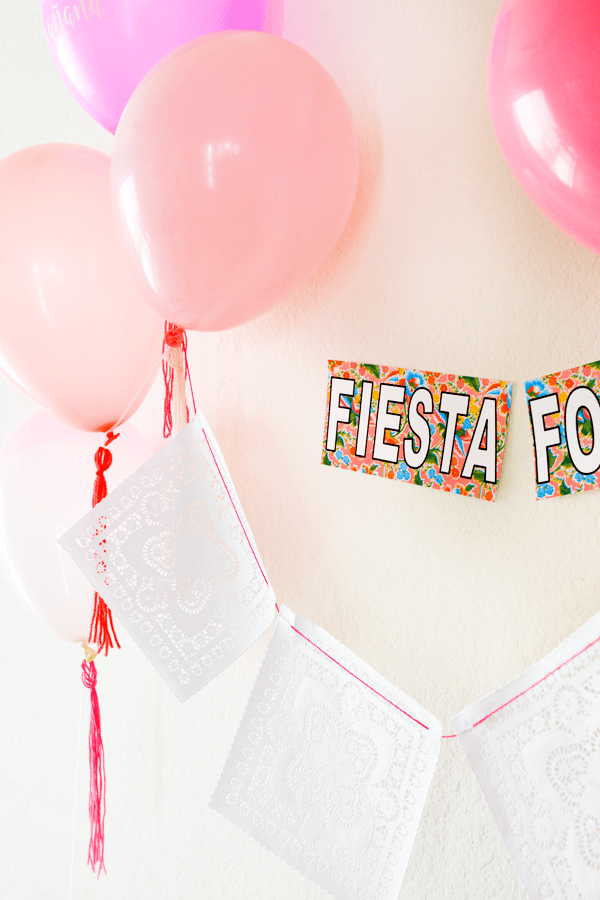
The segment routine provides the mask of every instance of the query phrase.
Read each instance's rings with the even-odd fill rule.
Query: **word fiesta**
[[[367,364],[348,363],[331,360],[329,366],[327,409],[322,462],[326,465],[336,466],[491,501],[495,499],[501,469],[513,385],[503,381]]]

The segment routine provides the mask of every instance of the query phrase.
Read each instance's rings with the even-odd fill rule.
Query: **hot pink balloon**
[[[537,206],[558,226],[577,240],[600,253],[600,61],[600,6],[596,0],[505,0],[499,11],[494,30],[488,64],[488,92],[492,120],[502,152],[518,181]]]
[[[111,209],[109,186],[109,157],[86,147],[57,144],[31,147],[0,160],[0,371],[38,405],[50,410],[73,427],[91,431],[104,431],[135,412],[150,387],[152,374],[162,353],[162,322],[148,306],[134,284],[117,237]]]
[[[123,110],[132,93],[145,74],[162,58],[183,43],[211,32],[227,29],[248,29],[259,30],[276,27],[276,18],[273,7],[282,0],[69,0],[58,3],[53,0],[42,0],[42,18],[50,51],[59,73],[82,107],[99,123],[114,133]]]
[[[283,39],[260,33],[235,32],[208,36],[181,47],[154,68],[134,93],[117,129],[111,176],[113,199],[119,228],[134,272],[150,303],[163,317],[183,327],[205,331],[225,329],[246,322],[274,305],[307,278],[329,254],[344,228],[354,201],[358,175],[357,139],[350,109],[337,85],[321,65],[305,51]]]
[[[43,624],[67,640],[82,641],[88,637],[93,607],[94,590],[68,553],[58,543],[58,538],[81,519],[91,507],[95,472],[94,454],[103,441],[97,436],[68,428],[44,411],[37,411],[18,426],[0,450],[0,557],[6,574],[16,593]],[[106,474],[108,489],[112,490],[144,463],[152,454],[152,447],[130,423],[124,425],[116,442],[110,444],[113,462]]]

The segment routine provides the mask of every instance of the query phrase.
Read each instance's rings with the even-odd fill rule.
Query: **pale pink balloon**
[[[134,89],[148,71],[163,57],[182,44],[208,33],[228,29],[275,30],[278,26],[278,8],[283,0],[63,0],[59,4],[53,0],[42,0],[42,19],[51,55],[60,75],[83,108],[99,123],[114,133],[123,110]]]
[[[15,591],[40,622],[68,641],[87,640],[92,615],[94,590],[68,553],[58,543],[58,539],[91,509],[95,471],[94,456],[104,437],[75,430],[62,424],[44,411],[38,411],[19,425],[0,450],[0,558],[7,576]],[[105,474],[109,493],[153,455],[151,446],[130,423],[120,429],[120,437],[109,446],[114,461]]]
[[[136,410],[149,388],[162,351],[162,322],[143,299],[132,278],[117,238],[110,202],[108,156],[85,147],[57,144],[37,146],[22,150],[0,161],[0,371],[38,405],[50,410],[71,426],[90,431],[104,431]]]
[[[306,279],[329,254],[343,230],[354,201],[358,176],[357,138],[350,109],[334,80],[312,56],[288,41],[262,33],[229,32],[189,42],[157,65],[135,91],[117,129],[111,176],[113,200],[119,226],[133,270],[150,303],[165,318],[183,327],[210,332],[242,324],[269,309]]]
[[[560,228],[596,252],[600,252],[600,50],[600,6],[596,0],[505,0],[498,13],[491,44],[488,65],[488,92],[491,115],[500,147],[516,178],[535,204]]]

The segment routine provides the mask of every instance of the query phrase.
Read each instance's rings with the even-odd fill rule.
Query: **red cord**
[[[90,690],[91,705],[89,739],[89,754],[90,776],[89,800],[90,837],[88,853],[88,863],[95,873],[98,865],[98,879],[102,870],[106,873],[104,861],[104,830],[106,807],[106,780],[104,750],[102,740],[100,710],[96,688],[97,678],[97,671],[93,661],[84,661],[82,663],[82,679],[84,686]]]
[[[94,609],[87,643],[96,644],[99,653],[107,655],[109,650],[115,646],[120,649],[120,645],[116,633],[111,611],[99,594],[95,591],[94,600]],[[109,431],[106,436],[105,445],[97,450],[95,455],[96,473],[92,502],[94,507],[107,496],[107,486],[104,472],[112,465],[113,457],[111,451],[107,449],[108,445],[114,441],[119,435]]]

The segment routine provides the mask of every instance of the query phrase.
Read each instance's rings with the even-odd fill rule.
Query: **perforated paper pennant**
[[[526,382],[525,387],[528,400],[534,447],[537,499],[545,499],[600,488],[600,360],[585,365],[565,370]]]
[[[483,700],[456,716],[453,721],[462,745],[475,772],[531,900],[597,900],[600,896],[600,615],[596,616],[541,662]]]
[[[231,663],[268,627],[275,611],[275,599],[223,457],[204,417],[200,413],[195,419],[61,538],[60,543],[66,548],[181,701],[188,698]]]
[[[283,608],[232,749],[210,805],[287,862],[341,900],[396,900],[403,878],[437,760],[441,734],[438,721],[323,630]]]
[[[501,471],[513,386],[505,381],[465,376],[459,376],[379,365],[344,362],[329,360],[329,371],[327,407],[322,463],[330,465],[490,501],[495,500]]]

